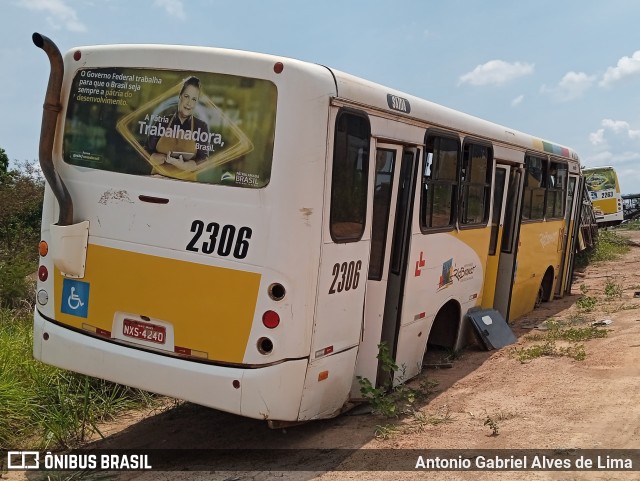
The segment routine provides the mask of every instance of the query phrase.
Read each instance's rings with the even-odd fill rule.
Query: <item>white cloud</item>
[[[632,140],[640,139],[640,130],[636,130],[632,129],[629,123],[625,121],[609,119],[604,119],[600,122],[602,127],[595,132],[589,134],[589,139],[593,146],[602,145],[606,143],[605,136],[605,131],[610,131],[615,134],[625,136]]]
[[[630,127],[628,122],[624,121],[615,121],[611,119],[603,119],[601,123],[602,126],[607,128],[617,133],[625,130],[629,130]]]
[[[566,100],[570,100],[582,96],[591,86],[595,80],[595,76],[589,76],[582,72],[577,73],[570,70],[562,79],[558,85],[558,88],[562,97]]]
[[[500,60],[492,60],[480,65],[479,65],[472,71],[460,76],[458,85],[466,83],[477,86],[492,85],[501,85],[506,83],[519,77],[525,76],[533,73],[534,69],[534,64],[523,63],[519,62],[510,63]]]
[[[630,139],[640,139],[640,130],[636,130],[632,129],[629,123],[625,121],[616,120],[608,119],[603,119],[601,123],[602,127],[612,131],[617,134],[621,134],[625,135]]]
[[[73,32],[83,32],[87,30],[86,26],[79,20],[76,11],[63,0],[23,0],[19,5],[32,11],[39,12],[44,12],[48,15],[47,20],[52,27],[56,29],[64,28]]]
[[[182,20],[186,19],[186,15],[184,9],[183,0],[154,0],[154,4],[158,7],[163,8],[168,15],[174,16]]]
[[[616,121],[609,119],[605,119],[601,122],[604,127],[608,128],[617,134],[621,133],[627,135],[631,139],[640,139],[640,130],[633,130],[628,122],[624,121]]]
[[[603,76],[602,80],[600,81],[599,86],[608,87],[622,78],[634,75],[640,74],[640,50],[636,50],[631,57],[625,56],[618,60],[616,67],[609,67]]]
[[[590,76],[583,72],[577,72],[571,71],[566,73],[557,85],[557,86],[550,88],[544,85],[540,88],[541,92],[550,94],[557,100],[563,102],[569,101],[580,97],[592,86],[596,79],[596,76]]]
[[[518,97],[514,98],[511,102],[511,106],[513,107],[517,106],[521,104],[524,98],[524,95],[519,95]]]
[[[596,132],[592,133],[589,134],[589,139],[591,143],[595,146],[604,144],[605,143],[604,134],[604,129],[600,128]]]

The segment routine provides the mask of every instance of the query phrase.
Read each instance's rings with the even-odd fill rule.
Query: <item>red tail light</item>
[[[280,321],[279,315],[275,312],[270,310],[264,313],[262,317],[262,321],[265,327],[272,329],[276,328],[279,325]]]
[[[43,282],[47,280],[48,278],[48,271],[46,267],[47,266],[41,265],[38,270],[38,276],[39,280]]]

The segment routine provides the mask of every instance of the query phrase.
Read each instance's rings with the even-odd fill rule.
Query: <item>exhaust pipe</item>
[[[51,69],[44,104],[39,149],[39,162],[45,178],[59,203],[60,211],[57,226],[67,226],[73,224],[73,203],[69,191],[55,169],[52,156],[53,145],[59,113],[62,109],[60,102],[60,95],[64,71],[62,57],[58,48],[49,38],[34,32],[32,39],[35,45],[43,50],[47,55],[51,65]]]

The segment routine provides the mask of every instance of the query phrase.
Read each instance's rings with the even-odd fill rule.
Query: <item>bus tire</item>
[[[545,273],[538,290],[534,307],[537,308],[541,305],[542,302],[548,302],[552,297],[553,278],[554,274],[552,267],[549,267]]]

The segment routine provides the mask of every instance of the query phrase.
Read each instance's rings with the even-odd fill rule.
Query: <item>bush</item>
[[[8,259],[0,259],[0,307],[16,308],[26,304],[32,306],[35,301],[35,279],[28,276],[34,271],[35,267],[33,260],[26,254],[23,253],[14,258]]]
[[[38,258],[37,253],[37,244],[40,238],[40,229],[44,188],[44,180],[35,163],[24,162],[17,168],[3,172],[0,176],[0,252],[0,307],[14,307],[26,303],[33,304],[33,282],[27,276],[36,270]]]
[[[598,239],[594,248],[580,252],[576,256],[576,267],[585,267],[594,262],[603,262],[613,260],[618,258],[622,255],[629,251],[629,241],[612,230],[601,230],[598,233]]]

